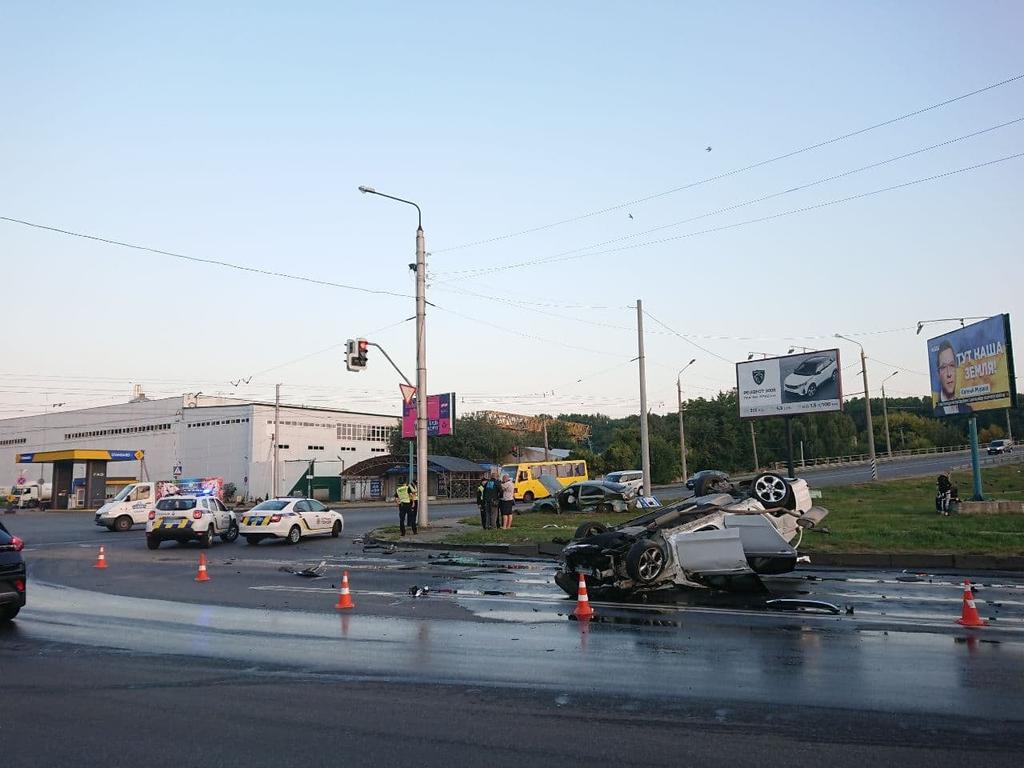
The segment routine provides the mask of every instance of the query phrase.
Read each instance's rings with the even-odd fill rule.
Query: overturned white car
[[[615,597],[637,592],[676,587],[707,587],[726,590],[764,589],[758,576],[793,571],[797,562],[797,550],[804,531],[818,525],[829,511],[813,505],[807,483],[801,479],[788,479],[773,473],[761,473],[746,484],[733,483],[723,476],[699,490],[705,493],[667,507],[656,509],[612,528],[598,522],[583,523],[563,551],[561,565],[555,576],[556,583],[569,595],[576,595],[579,574],[584,574],[589,590],[598,596]]]

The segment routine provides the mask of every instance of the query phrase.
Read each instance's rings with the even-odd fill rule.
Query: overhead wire
[[[1024,72],[928,106],[911,111],[877,123],[793,150],[738,168],[691,182],[666,190],[549,223],[440,249],[434,249],[431,253],[438,254],[488,244],[550,229],[641,204],[715,181],[733,176],[836,143],[900,122],[1024,79]]]

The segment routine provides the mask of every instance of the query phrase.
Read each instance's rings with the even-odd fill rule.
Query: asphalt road
[[[394,516],[393,509],[346,510],[346,535],[286,545],[217,544],[210,552],[210,583],[194,582],[198,547],[171,545],[149,552],[140,529],[120,535],[91,525],[89,515],[37,513],[4,520],[26,542],[30,572],[29,605],[12,625],[0,630],[0,670],[5,698],[0,731],[5,766],[44,765],[472,765],[590,764],[610,759],[623,765],[716,764],[770,766],[822,760],[838,766],[859,766],[868,760],[914,765],[1017,765],[1024,746],[1024,580],[1004,574],[979,575],[978,606],[991,625],[981,631],[959,628],[962,574],[920,574],[810,570],[767,580],[772,596],[834,602],[842,613],[780,613],[766,609],[764,595],[724,599],[706,592],[669,594],[656,603],[596,604],[599,618],[583,625],[569,617],[573,604],[551,583],[552,563],[510,558],[445,558],[436,553],[367,549],[354,538]],[[357,609],[338,613],[334,608],[341,569],[348,569]],[[323,578],[305,579],[289,571],[324,562]],[[105,545],[109,569],[92,568],[99,542]],[[411,587],[431,588],[418,598]]]

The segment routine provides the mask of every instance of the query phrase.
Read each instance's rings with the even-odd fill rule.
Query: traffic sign
[[[416,393],[416,387],[404,383],[400,383],[399,386],[404,403],[411,403]]]

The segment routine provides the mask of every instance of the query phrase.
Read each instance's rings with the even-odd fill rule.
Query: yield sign
[[[400,383],[399,386],[404,403],[410,403],[415,395],[416,391],[416,387],[404,383]]]

